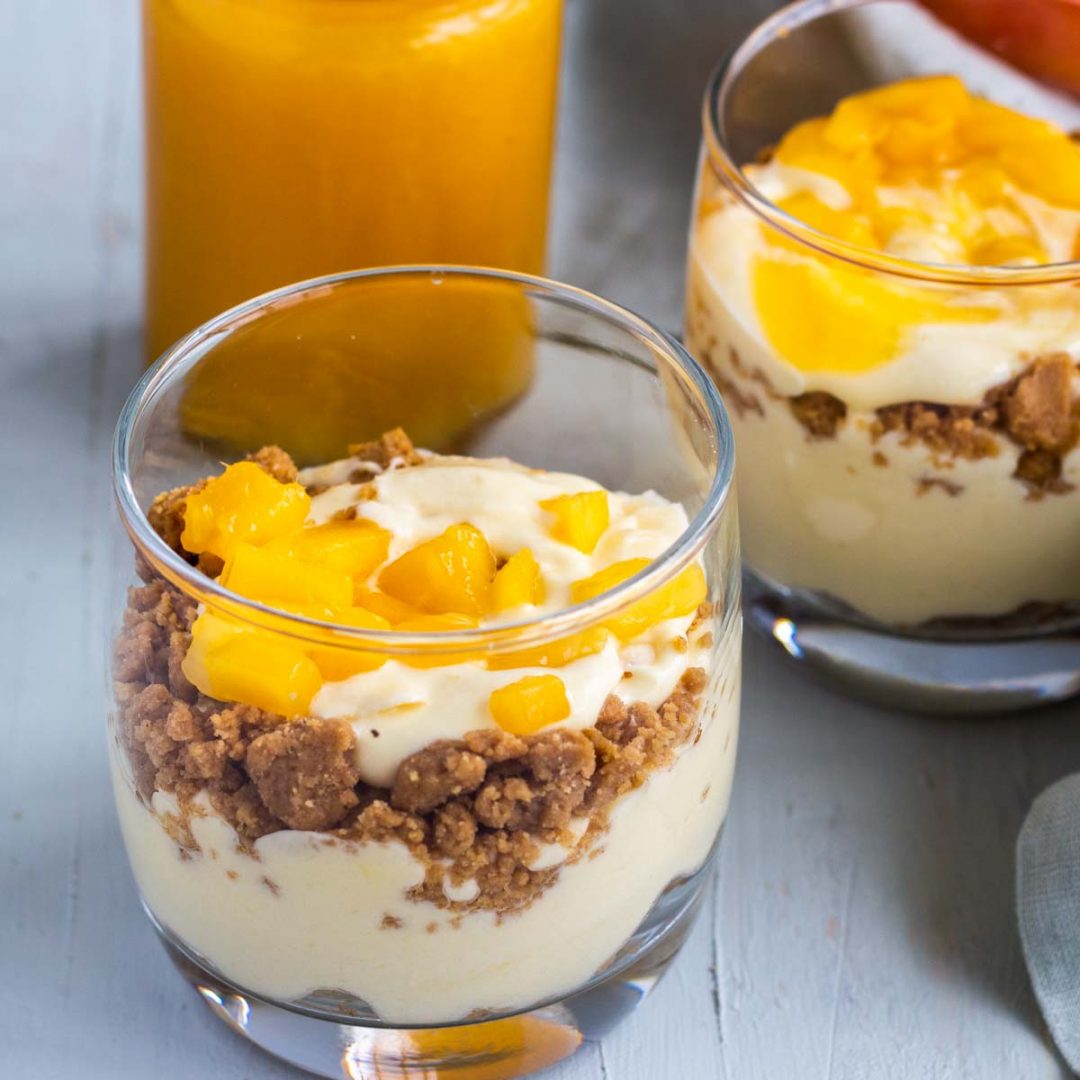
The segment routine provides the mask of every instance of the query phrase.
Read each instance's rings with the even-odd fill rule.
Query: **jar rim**
[[[703,101],[702,120],[705,150],[724,184],[756,216],[791,239],[822,254],[833,256],[857,267],[924,282],[989,287],[1067,283],[1080,279],[1080,260],[1022,267],[984,266],[924,262],[898,257],[833,237],[788,214],[764,196],[746,176],[730,151],[728,135],[724,119],[724,107],[747,64],[771,43],[816,20],[847,11],[897,0],[795,0],[761,22],[719,62],[709,79]]]
[[[673,336],[627,309],[577,287],[532,275],[481,267],[433,264],[380,267],[322,276],[270,291],[232,308],[190,332],[165,351],[136,384],[121,411],[114,433],[112,459],[114,494],[122,523],[137,550],[159,574],[193,598],[228,610],[230,616],[303,640],[325,642],[328,631],[339,644],[394,654],[424,653],[446,655],[482,650],[491,654],[533,647],[587,629],[665,584],[695,559],[713,533],[732,492],[734,469],[734,439],[722,399],[702,367]],[[285,612],[233,592],[187,563],[155,532],[138,500],[132,478],[133,434],[139,421],[161,393],[171,387],[212,341],[257,318],[272,305],[354,282],[409,277],[431,280],[434,285],[444,278],[504,282],[621,326],[646,346],[661,369],[661,360],[694,398],[708,422],[716,453],[716,467],[702,505],[676,540],[637,574],[597,597],[551,612],[495,626],[423,633],[360,629]]]

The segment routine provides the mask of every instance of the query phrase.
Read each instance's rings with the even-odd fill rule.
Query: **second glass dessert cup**
[[[1045,703],[1080,691],[1080,495],[1075,413],[1080,343],[1080,263],[1043,253],[1020,265],[995,265],[1030,251],[991,237],[970,261],[953,257],[946,223],[905,206],[903,184],[920,175],[923,120],[911,119],[883,153],[909,156],[910,169],[881,196],[877,161],[818,148],[811,118],[827,117],[842,100],[845,124],[872,115],[865,91],[891,83],[892,106],[947,120],[951,97],[964,95],[958,76],[972,93],[1070,131],[1080,125],[1080,109],[985,55],[936,22],[913,0],[803,0],[767,19],[718,69],[705,98],[703,148],[691,227],[685,341],[717,382],[731,411],[745,485],[740,509],[751,621],[800,664],[884,704],[941,712],[996,712]],[[967,178],[964,198],[993,200],[1015,177],[992,164],[994,121],[1006,112],[988,110],[974,137],[989,148]],[[844,201],[864,184],[879,197],[871,240],[852,226]],[[816,188],[776,148],[792,132]],[[1030,154],[1009,166],[1045,189]],[[839,118],[830,137],[871,140],[872,130],[841,129]],[[1058,246],[1069,260],[1078,249],[1069,241]]]
[[[737,740],[740,666],[739,572],[731,437],[719,398],[706,376],[675,342],[629,312],[575,289],[509,273],[445,267],[368,271],[310,282],[263,297],[208,324],[175,346],[135,389],[118,424],[115,466],[119,514],[134,548],[117,568],[118,633],[110,746],[120,820],[143,902],[178,968],[218,1017],[263,1048],[327,1077],[516,1077],[544,1068],[611,1028],[649,991],[681,945],[703,898],[728,803]],[[530,614],[439,632],[404,615],[391,631],[321,620],[230,592],[241,564],[192,539],[187,497],[220,507],[224,486],[187,489],[247,453],[242,497],[259,501],[260,513],[220,518],[262,542],[281,507],[309,500],[311,515],[347,525],[366,515],[395,536],[444,507],[471,505],[468,527],[488,533],[501,567],[523,534],[573,569],[618,548],[638,572]],[[495,319],[532,364],[531,384],[494,421],[481,407],[449,458],[418,457],[394,428],[403,387],[385,387],[388,319],[456,339],[455,357]],[[266,434],[304,466],[231,436],[223,444],[191,435],[184,403],[201,366],[229,349],[272,353],[295,370],[291,417]],[[563,681],[570,697],[565,721],[517,736],[464,712],[471,686],[503,688],[520,674],[531,687]],[[347,464],[327,470],[321,446],[302,436],[335,408],[333,374],[375,356],[372,398],[392,405],[338,454]],[[600,542],[573,532],[591,524],[521,508],[515,484],[609,493],[611,524]],[[233,695],[207,696],[193,662],[213,624],[262,643],[257,663],[233,662]],[[303,716],[274,715],[313,658],[327,680]],[[458,418],[469,415],[469,378],[445,371],[445,408]],[[218,408],[243,420],[249,385],[238,376]],[[416,505],[389,505],[389,478],[419,485]],[[353,710],[323,708],[326,690],[351,687]],[[486,481],[505,494],[496,507],[471,494]],[[653,557],[646,543],[662,520],[669,532]],[[395,621],[395,602],[380,594],[379,612]],[[357,580],[358,596],[374,608],[373,591]]]

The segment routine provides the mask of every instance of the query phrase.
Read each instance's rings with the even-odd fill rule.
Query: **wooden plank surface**
[[[0,524],[0,683],[7,691],[0,726],[0,1074],[20,1080],[145,1077],[282,1080],[296,1075],[214,1023],[170,968],[138,906],[110,803],[103,736],[106,595],[115,540],[106,456],[114,417],[139,367],[139,134],[136,0],[0,0],[0,101],[0,452],[12,475]],[[1075,706],[993,723],[936,722],[874,712],[806,683],[756,642],[749,642],[740,766],[715,897],[669,976],[629,1024],[550,1074],[552,1080],[983,1078],[1042,1080],[1068,1075],[1042,1031],[1020,958],[1012,902],[1013,845],[1020,820],[1037,790],[1080,765],[1080,716]],[[553,271],[675,327],[679,321],[685,224],[697,141],[699,96],[708,68],[768,3],[719,0],[570,0]]]

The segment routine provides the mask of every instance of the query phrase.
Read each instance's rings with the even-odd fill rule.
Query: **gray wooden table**
[[[112,423],[139,366],[139,137],[137,0],[0,0],[0,451],[8,476],[0,519],[0,682],[7,705],[0,713],[0,1075],[17,1080],[61,1078],[282,1078],[298,1076],[215,1023],[172,970],[138,907],[111,805],[104,749],[102,695],[111,510],[106,461]],[[714,901],[669,976],[629,1024],[550,1074],[552,1080],[799,1080],[803,1078],[1050,1078],[1068,1075],[1046,1039],[1025,975],[1013,922],[1013,844],[1023,813],[1041,787],[1080,766],[1080,713],[1073,707],[989,723],[938,722],[872,711],[808,684],[750,641],[739,774]],[[553,271],[677,327],[682,283],[683,238],[697,137],[697,102],[708,68],[769,0],[570,0]]]

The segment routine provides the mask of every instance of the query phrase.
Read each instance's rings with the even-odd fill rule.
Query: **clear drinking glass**
[[[125,546],[116,575],[117,642],[109,739],[118,809],[133,871],[148,913],[177,967],[218,1017],[270,1052],[327,1077],[516,1077],[543,1068],[608,1030],[648,992],[678,950],[699,907],[727,808],[737,739],[740,674],[740,586],[731,435],[722,405],[709,379],[675,341],[633,314],[577,289],[506,272],[445,267],[375,270],[316,280],[266,295],[215,319],[174,346],[136,387],[118,422],[114,467],[119,514],[135,552]],[[454,340],[441,381],[444,408],[459,419],[470,414],[469,340],[490,341],[491,322],[533,365],[529,387],[494,420],[477,409],[454,450],[478,457],[505,456],[534,468],[582,473],[612,490],[657,493],[683,507],[689,524],[665,552],[617,588],[565,609],[509,624],[437,633],[357,630],[278,613],[231,593],[168,546],[147,519],[155,495],[220,471],[222,463],[260,447],[239,437],[255,366],[218,383],[222,414],[236,413],[238,430],[224,443],[193,435],[184,417],[189,388],[203,366],[234,349],[275,354],[295,372],[288,421],[258,427],[305,465],[325,460],[323,440],[306,438],[338,407],[334,383],[342,369],[374,364],[373,394],[386,411],[368,409],[354,439],[367,439],[399,422],[403,387],[385,386],[394,369],[381,362],[394,332]],[[687,691],[670,749],[598,816],[591,809],[610,746],[593,725],[620,739],[595,713],[568,720],[596,741],[597,769],[572,821],[583,846],[563,864],[531,864],[524,883],[539,886],[529,903],[507,912],[470,907],[469,889],[409,899],[414,852],[393,828],[378,842],[349,839],[347,818],[323,828],[295,829],[258,819],[268,806],[247,799],[262,779],[232,741],[251,718],[197,693],[177,675],[196,612],[217,613],[299,649],[332,647],[344,657],[393,658],[423,673],[435,665],[507,666],[519,652],[580,640],[691,570],[704,574],[708,598],[675,658]],[[652,730],[663,709],[631,712],[625,737]],[[391,799],[389,791],[361,783],[355,789],[362,808]],[[502,846],[516,834],[481,822],[476,836]],[[412,818],[414,846],[443,825]],[[276,720],[285,740],[306,721]],[[407,711],[380,724],[409,724]]]
[[[848,94],[912,76],[958,74],[973,92],[1071,131],[1080,127],[1080,108],[964,41],[910,0],[803,0],[761,24],[716,71],[704,102],[704,138],[690,236],[685,341],[718,384],[729,407],[744,479],[740,513],[751,622],[800,663],[886,703],[938,711],[987,712],[1032,705],[1077,692],[1080,651],[1075,635],[1080,607],[1080,458],[1073,438],[1059,454],[1021,443],[1000,431],[967,427],[975,441],[955,455],[935,439],[936,426],[986,416],[1023,367],[1044,357],[1065,356],[1075,397],[1080,331],[1080,262],[1019,266],[944,265],[887,255],[817,230],[782,211],[749,178],[742,166],[765,159],[794,124],[829,113]],[[893,360],[866,376],[886,334],[908,334]],[[776,267],[771,293],[755,293],[758,268],[765,257]],[[806,288],[811,274],[831,288],[827,295]]]

